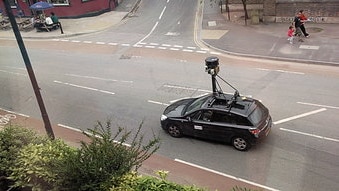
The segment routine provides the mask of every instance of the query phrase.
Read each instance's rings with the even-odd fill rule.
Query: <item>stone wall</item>
[[[247,7],[249,15],[254,11],[259,12],[259,20],[263,22],[292,22],[294,17],[298,11],[302,9],[307,17],[313,22],[320,23],[339,23],[339,0],[276,0],[247,0]],[[229,8],[231,15],[235,15],[231,19],[236,19],[243,18],[243,14],[244,16],[242,1],[240,0],[228,0],[229,4]],[[226,0],[222,0],[224,7]]]

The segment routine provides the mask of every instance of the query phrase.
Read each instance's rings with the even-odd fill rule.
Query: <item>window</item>
[[[257,107],[249,116],[250,119],[254,125],[257,125],[263,118],[263,114],[264,116],[262,109],[259,107]]]
[[[69,0],[48,0],[48,2],[53,4],[54,5],[69,5]]]

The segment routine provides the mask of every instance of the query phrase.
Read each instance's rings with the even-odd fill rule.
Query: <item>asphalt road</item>
[[[158,153],[169,158],[182,160],[224,173],[239,177],[280,190],[335,190],[339,187],[337,174],[339,165],[339,154],[338,150],[339,138],[338,125],[339,102],[336,97],[339,93],[339,68],[334,67],[252,59],[237,58],[205,50],[195,45],[192,39],[180,34],[193,33],[194,11],[171,12],[160,3],[153,7],[146,2],[140,6],[141,13],[120,26],[101,33],[65,39],[57,39],[25,42],[44,98],[49,115],[53,124],[60,124],[82,129],[92,128],[96,120],[114,119],[113,123],[129,128],[135,128],[144,120],[143,131],[149,139],[153,132],[161,137],[162,145]],[[231,146],[189,138],[174,139],[160,129],[159,119],[163,110],[171,101],[186,97],[201,95],[211,90],[210,76],[204,71],[204,59],[210,55],[219,56],[221,65],[220,75],[233,85],[238,88],[241,94],[252,96],[261,100],[270,110],[275,125],[268,139],[248,152],[236,152]],[[14,41],[1,40],[0,47],[0,107],[39,118],[39,111],[22,59]],[[172,29],[173,23],[165,25],[171,20],[178,24]],[[226,85],[223,91],[232,92]],[[186,22],[188,28],[179,25]]]

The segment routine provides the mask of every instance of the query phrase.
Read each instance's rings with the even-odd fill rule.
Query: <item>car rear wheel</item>
[[[177,137],[182,137],[182,135],[183,135],[181,130],[178,126],[174,124],[170,124],[167,129],[168,133],[173,137],[179,138]]]
[[[234,137],[232,140],[232,144],[234,148],[240,151],[245,151],[249,149],[250,147],[250,145],[248,141],[246,141],[248,140],[244,138],[239,136],[240,137]]]

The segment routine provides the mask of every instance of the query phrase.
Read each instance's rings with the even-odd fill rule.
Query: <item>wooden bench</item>
[[[51,31],[59,28],[59,25],[55,23],[51,25],[48,25],[44,24],[38,27],[37,26],[37,31],[45,31],[50,32]]]
[[[11,28],[11,23],[7,22],[4,22],[0,24],[1,29],[6,30]]]
[[[25,24],[22,26],[22,30],[25,31],[29,31],[34,29],[34,27],[33,23],[27,23],[29,24]]]

